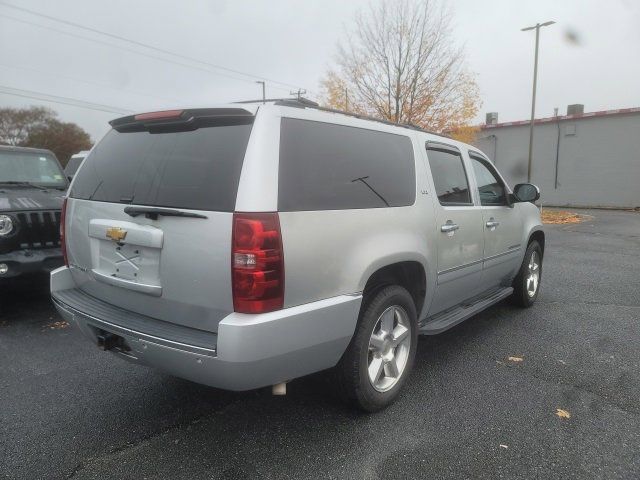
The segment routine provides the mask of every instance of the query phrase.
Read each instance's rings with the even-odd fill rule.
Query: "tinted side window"
[[[486,162],[475,157],[471,157],[473,167],[480,195],[481,205],[485,206],[496,205],[506,205],[507,201],[505,188],[500,179],[495,174],[491,168],[486,163]]]
[[[374,208],[406,206],[415,203],[415,167],[411,139],[404,136],[364,129],[312,121],[284,118],[281,125],[279,176],[279,211],[290,211]]]
[[[85,165],[79,169],[70,197],[108,202],[216,211],[234,211],[241,169],[251,130],[251,124],[243,125],[225,125],[200,128],[196,130],[164,133],[135,132],[121,133],[115,130],[110,131],[85,160]]]
[[[441,205],[472,205],[469,186],[463,162],[459,153],[454,153],[453,151],[429,148],[427,153],[429,162],[435,185],[437,195]]]

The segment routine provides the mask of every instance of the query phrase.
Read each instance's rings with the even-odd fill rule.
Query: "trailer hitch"
[[[123,338],[117,335],[104,331],[100,331],[97,335],[97,345],[100,349],[105,351],[124,346]]]

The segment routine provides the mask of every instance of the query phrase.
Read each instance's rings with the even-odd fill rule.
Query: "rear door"
[[[479,208],[474,205],[467,168],[458,148],[448,144],[436,142],[426,143],[428,160],[433,179],[437,200],[434,200],[436,212],[437,258],[437,285],[429,316],[454,306],[478,293],[482,273],[483,245],[482,216]]]
[[[482,285],[488,289],[501,285],[507,285],[511,284],[511,278],[519,266],[522,254],[521,249],[523,222],[518,209],[510,205],[507,196],[509,192],[507,185],[490,162],[481,155],[470,151],[469,154],[475,177],[482,210],[484,238],[484,252]]]
[[[90,295],[128,310],[178,324],[216,332],[218,322],[233,310],[230,276],[230,262],[232,219],[243,161],[253,122],[253,115],[228,116],[228,112],[203,111],[185,112],[171,120],[137,121],[133,116],[122,119],[91,152],[74,180],[68,202],[66,234],[70,267],[78,287]]]

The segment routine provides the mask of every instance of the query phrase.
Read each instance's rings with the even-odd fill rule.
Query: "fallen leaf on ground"
[[[571,414],[567,411],[562,409],[557,409],[556,414],[558,417],[567,419],[571,418]]]
[[[502,444],[499,445],[501,448],[508,449],[508,446],[504,444]]]
[[[523,360],[523,358],[522,357],[510,356],[508,358],[509,361],[514,362],[522,362]]]
[[[584,218],[580,215],[572,212],[566,211],[554,211],[543,209],[541,214],[542,222],[545,224],[565,224],[580,223]]]
[[[66,321],[59,321],[46,325],[46,328],[53,329],[63,329],[68,327],[69,323]]]

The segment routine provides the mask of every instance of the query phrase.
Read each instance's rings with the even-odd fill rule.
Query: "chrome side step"
[[[497,290],[493,290],[487,294],[448,310],[427,318],[422,322],[419,330],[419,334],[424,335],[434,335],[443,332],[509,296],[513,291],[513,287],[505,287]]]

